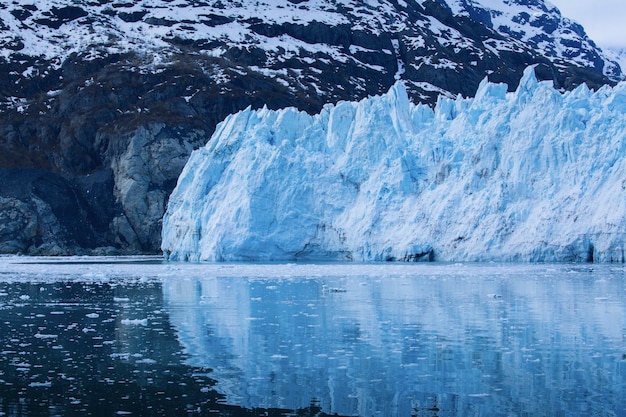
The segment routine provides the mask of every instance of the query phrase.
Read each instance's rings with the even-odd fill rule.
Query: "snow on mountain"
[[[314,117],[291,108],[278,111],[245,109],[221,122],[209,143],[192,154],[169,201],[163,225],[163,251],[171,260],[423,260],[462,261],[497,260],[556,261],[624,261],[626,218],[626,82],[593,92],[585,86],[561,95],[549,82],[539,82],[529,67],[515,93],[507,93],[507,85],[482,81],[474,99],[440,99],[434,111],[423,105],[412,105],[401,82],[396,84],[387,94],[359,101],[327,106]]]
[[[614,48],[616,49],[609,49],[605,50],[606,55],[610,58],[609,59],[617,63],[620,67],[621,68],[626,68],[626,48],[621,48],[623,49]]]
[[[586,66],[591,62],[595,62],[596,67],[601,68],[605,75],[613,78],[622,72],[616,62],[608,55],[602,52],[598,54],[596,45],[586,34],[583,27],[574,21],[562,16],[558,8],[548,1],[539,2],[535,1],[519,0],[504,1],[500,0],[445,0],[456,15],[472,17],[482,16],[485,24],[500,33],[522,41],[526,45],[532,45],[536,50],[553,59],[561,59],[570,60],[582,66]]]
[[[458,57],[438,57],[440,47],[454,47],[460,56],[473,55],[476,62],[485,59],[483,48],[498,54],[502,51],[522,52],[530,48],[560,65],[574,65],[590,68],[614,79],[620,78],[621,72],[589,39],[581,26],[561,16],[557,8],[542,0],[527,1],[475,0],[431,0],[409,1],[372,0],[365,2],[354,0],[338,2],[327,0],[306,1],[278,0],[267,1],[241,0],[226,5],[221,1],[169,0],[143,0],[134,2],[47,0],[28,5],[15,3],[0,6],[0,55],[8,60],[19,60],[21,56],[35,57],[51,62],[58,67],[73,54],[79,54],[84,59],[93,59],[117,53],[138,52],[153,56],[152,67],[167,62],[169,55],[191,48],[202,54],[216,57],[225,55],[229,49],[260,50],[268,55],[263,70],[280,77],[276,61],[286,64],[291,58],[305,62],[318,53],[340,62],[353,61],[364,67],[375,65],[363,57],[377,49],[371,37],[392,37],[403,46],[402,51],[388,47],[387,54],[408,57],[413,49],[426,49],[430,54],[418,54],[418,59],[405,64],[417,66],[450,66],[455,69],[468,63],[459,62]],[[479,30],[465,31],[443,8],[459,18],[465,18],[494,31],[476,38]],[[339,39],[342,31],[360,32],[369,35],[370,39],[349,38]],[[316,34],[302,35],[300,28],[317,26]]]

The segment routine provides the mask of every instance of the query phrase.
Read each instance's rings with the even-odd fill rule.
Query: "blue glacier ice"
[[[382,96],[327,106],[316,116],[290,108],[277,111],[247,109],[228,117],[217,128],[208,144],[192,154],[171,196],[163,222],[162,249],[170,260],[247,261],[326,260],[376,261],[393,260],[482,261],[624,261],[626,225],[626,82],[592,91],[583,85],[565,94],[554,89],[551,82],[538,82],[532,67],[527,69],[516,91],[507,93],[507,85],[482,82],[474,98],[440,99],[434,109],[411,103],[401,82]]]

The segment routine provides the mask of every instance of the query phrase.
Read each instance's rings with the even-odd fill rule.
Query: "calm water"
[[[0,416],[144,415],[301,416],[338,415],[359,416],[626,416],[626,269],[621,265],[396,265],[234,265],[164,264],[153,259],[70,259],[0,258]]]

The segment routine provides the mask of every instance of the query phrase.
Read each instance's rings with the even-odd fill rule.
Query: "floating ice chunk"
[[[44,334],[38,333],[34,335],[35,338],[42,339],[54,339],[58,338],[58,335],[54,334]]]
[[[52,386],[52,382],[48,381],[49,382],[33,382],[29,383],[29,387],[50,387]]]
[[[130,326],[135,325],[147,326],[148,324],[148,319],[122,319],[121,322],[121,324]]]

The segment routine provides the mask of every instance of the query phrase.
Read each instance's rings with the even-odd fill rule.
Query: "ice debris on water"
[[[146,319],[122,319],[121,322],[121,324],[126,325],[136,325],[147,326],[148,324],[148,320]]]
[[[54,339],[58,338],[58,335],[54,334],[44,334],[38,333],[34,335],[35,338],[42,339]]]
[[[43,387],[48,388],[52,386],[52,382],[33,382],[29,384],[29,387]]]

